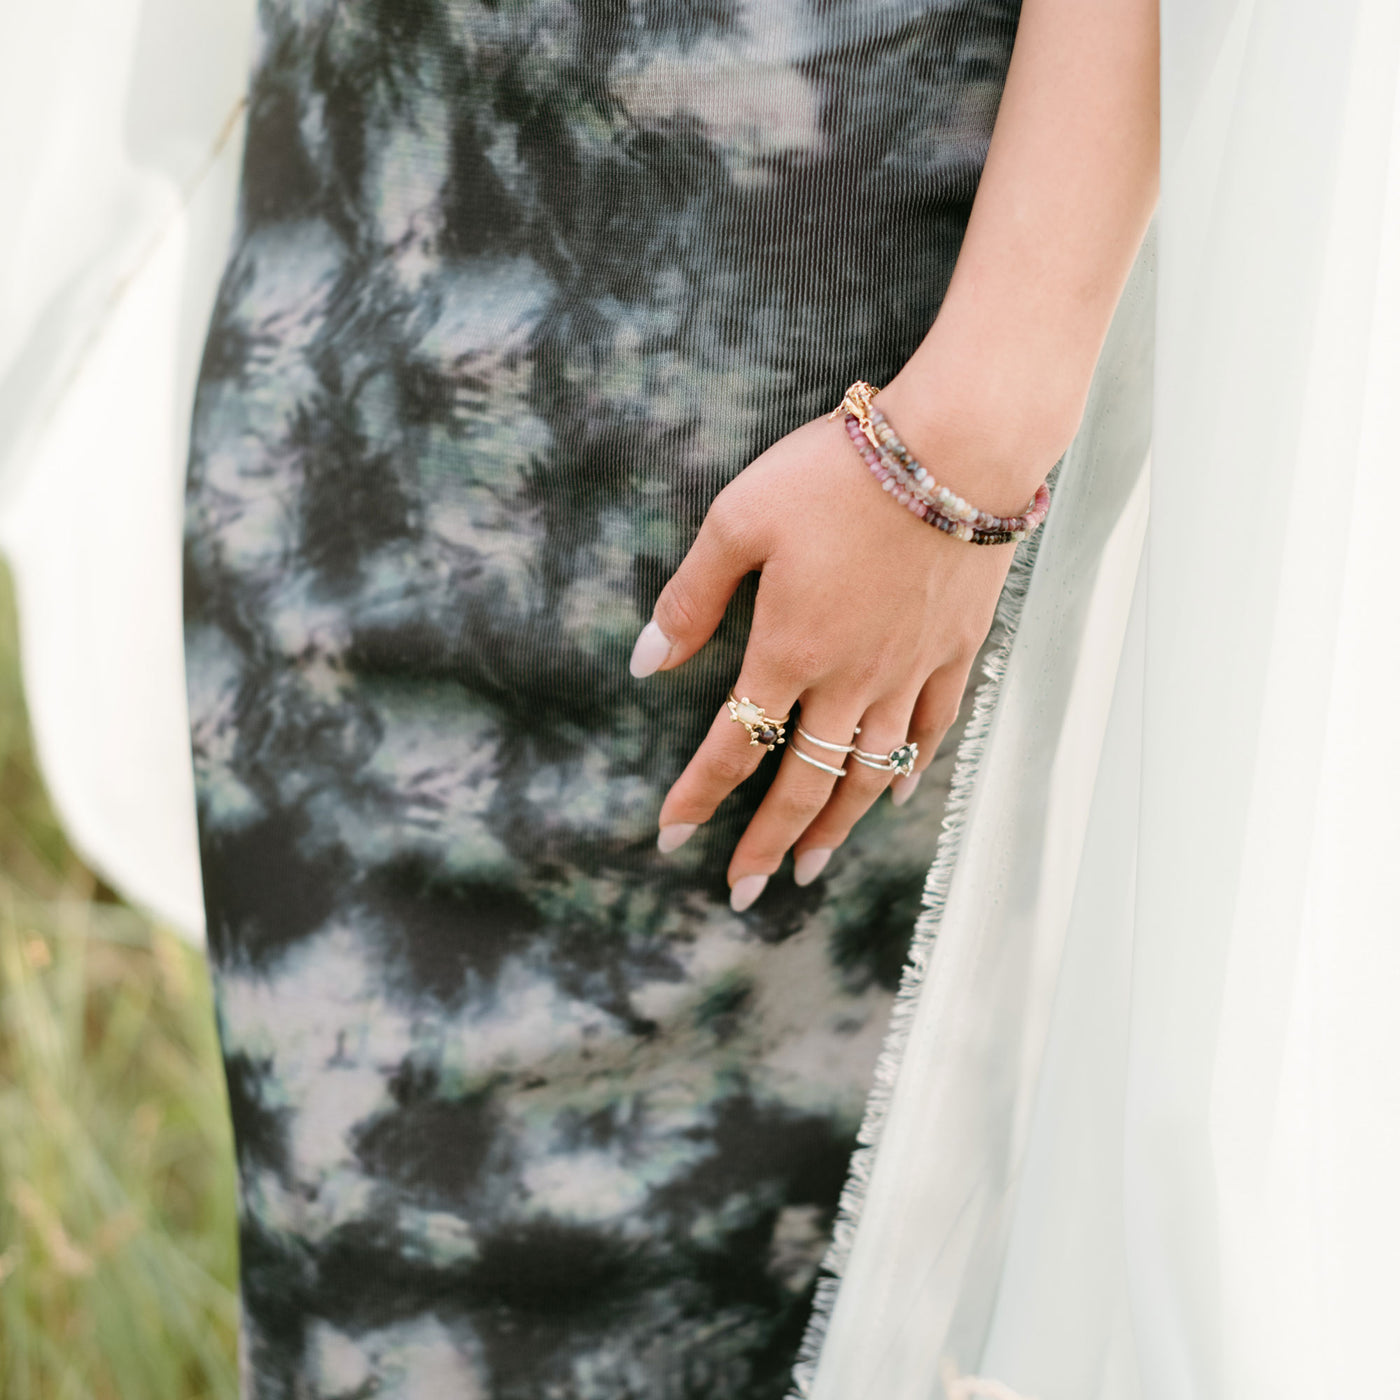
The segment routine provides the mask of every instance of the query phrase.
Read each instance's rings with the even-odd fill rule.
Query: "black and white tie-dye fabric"
[[[742,653],[752,589],[743,590],[718,638],[678,673],[632,680],[629,648],[717,490],[771,441],[832,404],[852,377],[888,378],[925,332],[947,284],[984,157],[1018,17],[1008,0],[263,0],[238,226],[202,364],[187,485],[185,598],[188,687],[210,949],[240,1166],[245,1392],[262,1400],[776,1400],[786,1389],[936,838],[937,812],[879,804],[813,887],[779,877],[745,915],[727,907],[726,859],[778,761],[773,758],[685,848],[666,858],[654,849],[658,804],[719,709]]]

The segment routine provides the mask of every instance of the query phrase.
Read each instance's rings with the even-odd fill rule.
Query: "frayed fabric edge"
[[[934,856],[926,879],[910,948],[893,1005],[837,1211],[832,1240],[823,1259],[811,1311],[797,1355],[786,1400],[810,1400],[824,1342],[857,1231],[880,1140],[945,908],[971,801],[1044,534],[1040,529],[1017,547],[993,616],[992,644],[982,663],[983,678],[975,692],[972,710],[957,749]],[[1053,486],[1063,458],[1046,480]]]

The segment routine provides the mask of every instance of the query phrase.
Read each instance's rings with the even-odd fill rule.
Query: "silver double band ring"
[[[808,732],[799,722],[796,726],[797,733],[819,747],[834,752],[839,752],[845,754],[852,753],[855,749],[855,744],[838,744],[820,739]],[[861,732],[858,726],[855,731],[856,736]]]
[[[816,746],[834,753],[849,754],[854,753],[854,744],[839,744],[824,740],[813,735],[799,723],[795,726],[797,735]],[[837,776],[845,776],[848,769],[826,763],[804,752],[794,744],[790,750],[804,761],[822,771]],[[856,735],[860,732],[857,726]]]
[[[827,773],[840,777],[845,776],[847,771],[844,767],[837,767],[821,761],[805,753],[793,743],[789,747],[790,752],[809,764]]]
[[[884,754],[861,750],[854,744],[839,744],[817,738],[797,722],[796,735],[821,748],[835,753],[848,754],[858,762],[877,771],[891,772],[896,776],[911,776],[918,755],[917,742],[909,741]],[[791,751],[804,761],[825,772],[838,776],[845,776],[848,770],[821,761],[792,744]],[[861,731],[858,726],[854,733],[858,736]]]

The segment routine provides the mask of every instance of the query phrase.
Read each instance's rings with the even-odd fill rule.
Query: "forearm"
[[[1158,0],[1024,0],[1014,49],[986,162],[948,294],[932,329],[881,398],[892,420],[933,461],[945,465],[937,474],[998,514],[1017,511],[1076,432],[1102,343],[1158,194]]]

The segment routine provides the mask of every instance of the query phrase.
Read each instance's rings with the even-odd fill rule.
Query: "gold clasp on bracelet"
[[[880,445],[870,415],[870,404],[879,389],[866,381],[857,380],[848,387],[840,403],[826,416],[831,420],[844,412],[851,414],[857,421],[865,437],[878,449]]]

